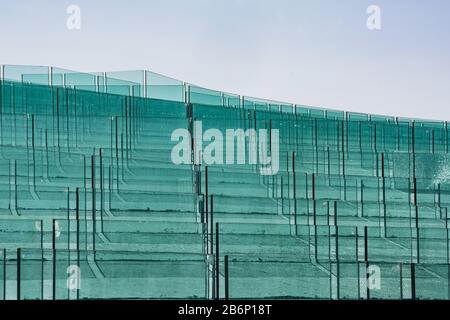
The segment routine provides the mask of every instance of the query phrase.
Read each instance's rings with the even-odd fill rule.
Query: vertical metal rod
[[[208,166],[205,166],[205,224],[208,225],[208,216],[209,206],[208,204],[209,200],[208,191],[209,193],[208,184]],[[199,193],[201,193],[201,189],[199,190]],[[201,188],[201,182],[199,186]],[[195,155],[194,156],[195,158]]]
[[[108,209],[111,210],[112,210],[112,190],[113,186],[112,179],[112,167],[110,164],[109,169],[109,181],[108,186],[109,198],[108,196],[109,204]]]
[[[14,175],[15,199],[14,198],[15,204],[15,208],[17,212],[19,211],[18,204],[18,193],[17,176],[17,160],[14,160]]]
[[[54,218],[52,221],[52,249],[55,250],[56,246],[56,221]]]
[[[211,205],[210,212],[210,221],[209,230],[210,228],[209,235],[209,254],[212,255],[214,254],[213,247],[214,249],[214,216],[213,199],[213,195],[211,195],[210,204]],[[215,266],[213,262],[212,267],[212,299],[216,299],[215,294],[216,292],[215,287],[216,283],[215,278]],[[207,227],[208,229],[208,224]]]
[[[446,142],[445,145],[445,149],[446,153],[448,153],[449,147],[448,148],[449,143],[447,142],[449,142],[448,135],[448,123],[449,122],[445,121],[445,138]]]
[[[364,259],[366,263],[368,260],[368,228],[366,225],[364,228]]]
[[[416,278],[415,265],[413,262],[411,265],[411,294],[412,300],[416,300]]]
[[[441,206],[441,185],[439,182],[437,186],[438,192],[437,200],[438,204],[438,207],[440,210]]]
[[[128,111],[129,105],[131,101],[131,97],[126,97],[126,100],[127,102],[125,106],[125,130],[125,136],[126,142],[125,140],[126,156],[127,163],[128,165],[129,154],[128,150],[129,146],[128,142],[129,134],[128,136],[129,124],[128,126],[129,116]]]
[[[335,248],[336,262],[339,262],[339,228],[336,224],[335,229]]]
[[[413,165],[412,169],[413,177],[414,178],[416,177],[415,162],[415,123],[413,119],[412,126],[412,155]]]
[[[220,292],[219,290],[220,274],[220,270],[219,265],[220,267],[219,248],[219,223],[216,223],[216,235],[215,233],[216,241],[215,245],[216,243],[215,265],[215,269],[216,283],[215,287],[216,291],[216,296],[215,294],[216,300],[218,300],[220,296],[219,297]]]
[[[80,229],[79,218],[79,188],[76,188],[76,224],[77,234],[76,239],[77,257],[77,265],[79,268],[80,264],[80,232],[79,227]]]
[[[17,279],[16,277],[17,283],[17,300],[21,300],[21,248],[17,248]]]
[[[33,187],[35,190],[36,186],[36,167],[35,162],[36,164],[35,149],[35,116],[36,115],[32,114],[32,149],[33,167]]]
[[[383,208],[383,221],[384,231],[384,235],[387,236],[387,225],[386,206],[386,189],[385,184],[386,186],[385,175],[385,168],[384,153],[381,154],[382,166],[382,186],[383,204],[382,202]]]
[[[116,160],[116,185],[117,192],[119,192],[119,162],[118,143],[118,116],[116,116],[115,119],[115,138]]]
[[[415,210],[416,230],[416,240],[417,238],[416,245],[417,259],[417,263],[420,263],[420,230],[418,225],[419,221],[418,216],[418,206],[415,206]]]
[[[75,131],[75,147],[78,148],[78,124],[77,107],[77,93],[76,88],[75,86],[73,90],[74,92],[74,109]]]
[[[99,153],[99,157],[100,165],[99,163],[100,169],[100,198],[101,202],[100,211],[101,232],[103,232],[103,221],[104,201],[104,186],[103,182],[104,178],[103,173],[103,159],[102,150],[100,147]]]
[[[57,125],[57,140],[58,154],[60,154],[60,128],[59,111],[59,88],[56,88],[56,107]]]
[[[69,156],[70,158],[70,135],[69,116],[69,94],[70,90],[68,89],[65,91],[66,95],[66,138],[67,148]]]
[[[125,134],[121,133],[121,164],[121,175],[123,181],[124,179],[124,135]]]
[[[84,223],[85,247],[86,252],[88,248],[88,229],[87,208],[87,196],[88,192],[87,189],[88,185],[87,178],[87,163],[86,156],[83,156],[84,160],[84,178],[83,182],[84,196]]]
[[[432,152],[434,155],[435,151],[435,132],[436,131],[432,130]]]
[[[270,142],[269,146],[269,150],[271,156],[272,154],[272,120],[269,120],[269,144]]]
[[[229,263],[229,259],[228,255],[225,255],[224,260],[224,264],[225,282],[225,300],[228,300],[229,298]]]
[[[49,157],[48,140],[48,129],[45,129],[45,139],[46,155],[46,174],[48,180],[49,172]]]
[[[96,226],[96,199],[95,178],[95,155],[91,155],[91,174],[92,180],[91,178],[92,198],[92,217],[93,233],[92,242],[93,246],[93,250],[95,253],[95,246]]]
[[[113,162],[113,127],[114,117],[111,117],[110,126],[110,149],[111,165]]]
[[[55,300],[56,300],[56,251],[57,250],[53,249],[52,273],[52,299]]]
[[[414,205],[416,206],[418,205],[417,192],[417,179],[415,178],[413,178],[413,184],[414,200]]]
[[[364,249],[365,261],[365,269],[366,267],[365,273],[366,289],[366,293],[367,299],[370,299],[370,295],[369,286],[367,285],[368,277],[369,277],[368,270],[369,266],[368,255],[368,228],[366,225],[364,228],[364,245],[365,251]]]
[[[312,191],[313,209],[313,224],[316,225],[316,203],[315,198],[316,200],[315,191],[315,175],[313,172],[312,177]]]
[[[29,147],[29,114],[26,114],[25,120],[26,118],[25,135],[26,153],[27,160],[26,164],[27,176],[27,185],[29,192],[30,190],[30,166]]]
[[[336,224],[335,229],[335,241],[336,261],[336,280],[337,296],[337,300],[341,299],[340,298],[340,274],[339,247],[339,228]]]
[[[210,251],[209,249],[210,254],[213,254],[214,250],[213,252],[214,240],[213,241],[214,234],[214,200],[213,195],[210,195]]]
[[[6,257],[7,251],[5,247],[3,250],[3,299],[6,300],[6,276],[7,272],[6,265],[7,267],[6,261]]]
[[[70,265],[71,257],[70,258],[71,250],[70,243],[71,238],[70,235],[71,231],[70,226],[70,190],[71,189],[67,188],[67,249],[68,265]]]
[[[334,222],[334,226],[337,226],[338,224],[338,214],[337,205],[337,201],[335,201],[333,202],[334,210],[334,217],[333,215]]]
[[[297,208],[296,189],[296,180],[295,161],[295,152],[293,152],[292,155],[292,163],[293,181],[293,190],[294,208],[294,226],[295,230],[294,233],[296,237],[297,235]]]
[[[377,125],[375,122],[374,127],[374,151],[377,152]]]
[[[40,228],[41,232],[40,239],[41,259],[41,300],[45,299],[44,298],[44,224],[43,220],[40,220]]]

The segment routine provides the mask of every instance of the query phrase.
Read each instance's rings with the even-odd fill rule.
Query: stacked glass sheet
[[[205,89],[148,71],[82,73],[58,68],[3,65],[0,86],[0,281],[0,299],[236,299],[240,298],[341,299],[450,299],[450,254],[447,209],[450,204],[450,168],[448,122],[434,122],[336,111],[251,98]],[[174,162],[174,149],[179,143],[176,132],[188,132],[186,162]],[[226,138],[228,129],[236,134],[232,147]],[[271,170],[265,160],[262,154],[271,158]],[[245,134],[239,145],[239,132]]]

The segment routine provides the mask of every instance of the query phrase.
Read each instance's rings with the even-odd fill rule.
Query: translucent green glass
[[[354,113],[246,97],[202,88],[149,71],[128,71],[97,73],[84,73],[52,67],[5,66],[0,85],[0,299],[212,299],[216,298],[311,299],[448,299],[450,258],[448,216],[450,201],[448,123]],[[250,162],[250,132],[255,132],[260,147],[279,160],[275,172],[263,174],[265,166],[260,160]],[[214,133],[226,137],[227,130],[243,133],[245,149],[240,148],[236,136],[231,148],[227,139],[213,151],[216,161],[207,164],[208,147],[212,142],[205,133]],[[187,135],[184,163],[174,162],[174,147],[181,142],[179,132]],[[261,139],[261,133],[267,133],[267,140]],[[227,160],[227,151],[234,155]],[[197,130],[203,135],[200,142]]]

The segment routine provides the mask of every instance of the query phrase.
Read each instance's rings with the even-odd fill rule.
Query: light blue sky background
[[[52,65],[82,71],[99,71],[133,69],[147,69],[210,88],[251,96],[317,106],[363,112],[444,120],[450,120],[450,1],[446,0],[238,0],[72,0],[30,0],[10,1],[0,0],[0,64],[23,64]],[[66,29],[66,9],[71,3],[81,6],[82,24],[80,32]],[[367,7],[372,4],[380,6],[382,15],[382,31],[369,31],[366,27]]]

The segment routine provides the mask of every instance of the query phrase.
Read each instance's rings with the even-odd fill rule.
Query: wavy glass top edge
[[[339,120],[349,120],[378,122],[411,123],[433,125],[439,127],[443,125],[447,128],[447,121],[430,119],[373,114],[342,110],[284,102],[235,94],[202,87],[148,70],[123,70],[104,72],[81,72],[52,66],[28,65],[0,65],[0,80],[28,83],[42,85],[59,86],[98,92],[180,102],[214,106],[241,108],[257,111],[264,111],[303,115],[315,118],[321,118]]]

